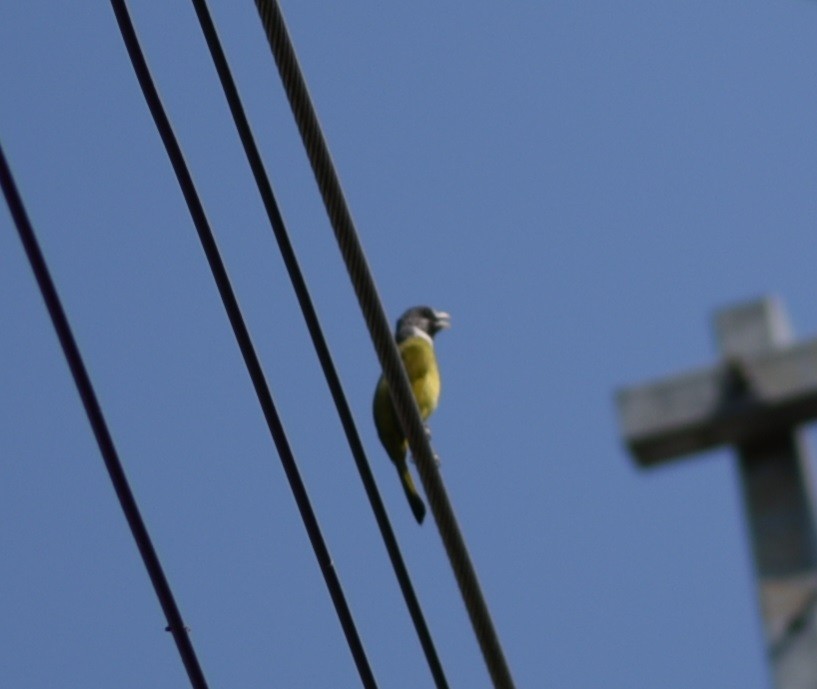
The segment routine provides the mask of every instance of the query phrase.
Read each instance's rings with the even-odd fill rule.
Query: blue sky
[[[454,327],[437,338],[445,391],[431,425],[443,473],[518,686],[712,688],[769,686],[734,460],[726,449],[646,473],[636,469],[619,439],[612,394],[619,387],[708,364],[717,357],[710,316],[715,308],[766,294],[781,296],[801,337],[817,332],[813,281],[817,164],[817,4],[803,0],[720,2],[527,3],[399,6],[356,2],[333,6],[307,0],[282,6],[384,304],[393,320],[407,306],[425,302],[452,313]],[[0,137],[37,230],[118,448],[212,686],[355,687],[358,679],[171,168],[142,98],[108,3],[3,3],[0,17]],[[0,210],[0,549],[0,681],[4,686],[179,687],[187,682],[118,505],[9,215]],[[430,687],[430,679],[232,124],[190,2],[129,3],[138,34],[208,213],[381,687]],[[451,685],[487,688],[488,678],[434,525],[416,526],[369,419],[377,362],[309,170],[253,3],[211,2],[213,14]]]

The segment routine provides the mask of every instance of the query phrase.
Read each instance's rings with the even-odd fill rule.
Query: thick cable
[[[376,689],[377,685],[331,557],[309,498],[286,434],[231,284],[213,234],[184,158],[151,76],[128,13],[124,0],[111,0],[124,41],[142,91],[166,150],[189,209],[259,401],[329,592],[363,685],[370,689]]]
[[[427,496],[493,683],[497,688],[511,689],[514,684],[462,535],[458,525],[404,369],[345,199],[301,71],[277,0],[256,0],[256,5],[326,208],[327,212],[379,359],[390,388],[398,417],[405,431]]]
[[[437,688],[447,689],[448,685],[445,674],[416,594],[372,472],[349,405],[311,298],[268,176],[266,172],[238,91],[205,0],[192,0],[238,132],[291,281],[350,448],[412,620]]]
[[[167,630],[171,632],[192,686],[196,689],[208,689],[206,681],[179,609],[135,500],[93,387],[35,234],[2,149],[0,145],[0,182],[10,210],[79,393],[116,494],[167,621]]]

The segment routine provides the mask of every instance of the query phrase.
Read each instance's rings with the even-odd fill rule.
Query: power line
[[[349,405],[305,281],[252,132],[237,89],[205,0],[192,0],[240,137],[284,261],[343,427],[359,473],[368,497],[398,581],[436,685],[440,689],[447,689],[448,684],[426,622],[369,464]]]
[[[167,630],[171,632],[192,686],[196,689],[208,689],[206,681],[171,589],[140,513],[79,350],[35,234],[2,149],[0,145],[0,183],[23,245],[45,302],[95,436],[117,496],[168,623]]]
[[[512,689],[513,681],[462,535],[449,500],[397,349],[336,173],[277,1],[273,0],[256,0],[256,5],[272,51],[338,243],[393,398],[397,415],[406,433],[427,496],[493,683],[497,688]]]
[[[141,49],[124,0],[111,0],[120,30],[142,91],[167,152],[193,220],[259,401],[335,608],[363,684],[367,688],[376,689],[377,685],[322,533],[276,407],[253,344],[205,213],[182,153],[162,104]]]

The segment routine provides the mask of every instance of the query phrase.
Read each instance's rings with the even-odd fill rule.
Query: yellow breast
[[[401,343],[399,347],[402,359],[416,400],[423,420],[428,418],[437,406],[439,399],[441,385],[440,378],[433,346],[430,342],[420,337],[411,337]]]
[[[400,343],[399,348],[404,366],[423,420],[427,419],[437,406],[440,393],[440,377],[432,344],[421,337],[412,337]],[[388,385],[382,374],[377,385],[373,403],[373,415],[380,440],[392,460],[399,466],[404,462],[407,449],[407,442],[392,402]]]

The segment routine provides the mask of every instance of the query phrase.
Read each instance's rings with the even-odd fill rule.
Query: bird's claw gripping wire
[[[423,424],[424,431],[427,439],[430,445],[432,436],[430,428],[427,424]],[[438,454],[434,452],[432,447],[432,453],[436,468],[440,469],[439,468],[441,465],[441,460]],[[410,461],[416,465],[417,463],[415,458],[413,454],[410,457]]]

